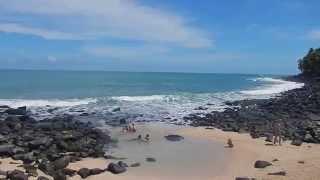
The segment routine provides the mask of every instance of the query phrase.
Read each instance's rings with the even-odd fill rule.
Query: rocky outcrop
[[[320,78],[291,77],[290,80],[301,81],[305,82],[305,86],[299,89],[296,89],[285,92],[276,97],[269,99],[249,100],[245,100],[229,102],[224,103],[230,107],[221,112],[213,111],[213,112],[205,114],[200,113],[187,115],[183,120],[191,122],[192,126],[216,127],[225,131],[244,132],[250,133],[252,138],[267,137],[270,142],[270,134],[272,134],[272,124],[281,118],[283,128],[282,129],[282,135],[287,139],[298,139],[303,142],[320,143]]]
[[[109,136],[100,130],[93,127],[90,123],[86,123],[75,120],[72,116],[63,116],[37,121],[28,115],[27,110],[25,107],[15,109],[7,107],[3,107],[7,109],[0,112],[0,125],[0,157],[10,157],[16,160],[22,160],[29,176],[37,176],[36,169],[26,165],[33,163],[37,166],[40,170],[56,179],[62,180],[66,179],[66,175],[72,172],[65,169],[71,161],[72,162],[77,161],[84,157],[104,157],[104,146],[111,141]],[[23,179],[25,176],[17,170],[11,175],[13,179]],[[90,175],[99,173],[97,169],[90,171]]]

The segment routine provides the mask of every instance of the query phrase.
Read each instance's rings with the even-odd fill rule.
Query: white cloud
[[[110,46],[101,46],[89,47],[85,47],[84,50],[88,53],[95,56],[107,58],[126,59],[131,59],[144,58],[148,57],[151,58],[155,56],[167,54],[166,53],[170,51],[166,48],[157,46],[145,45],[137,46],[133,47],[129,46],[112,46],[108,45]]]
[[[47,58],[49,62],[54,63],[57,61],[57,58],[53,56],[48,56]]]
[[[312,30],[307,33],[307,37],[312,40],[320,40],[320,29],[315,29],[313,30]]]
[[[4,24],[0,24],[0,32],[15,33],[23,34],[27,34],[32,35],[39,36],[45,39],[54,39],[58,40],[60,39],[71,40],[80,39],[71,34],[60,32],[43,29],[34,28],[32,27],[28,27],[13,23],[2,23]]]
[[[27,0],[23,1],[19,0],[0,0],[0,13],[14,17],[17,21],[5,28],[1,27],[2,31],[29,34],[40,36],[47,39],[77,39],[81,38],[85,39],[98,38],[115,38],[127,40],[137,40],[150,43],[168,43],[181,46],[195,48],[211,47],[213,42],[209,35],[198,28],[190,24],[187,19],[181,16],[151,7],[140,4],[138,0],[44,0]],[[25,20],[25,16],[35,20],[33,22]]]

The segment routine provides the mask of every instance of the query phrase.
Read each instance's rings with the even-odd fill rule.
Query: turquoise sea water
[[[283,91],[299,87],[301,84],[279,80],[280,76],[270,75],[217,74],[170,73],[148,73],[126,72],[80,71],[43,71],[21,70],[0,70],[0,76],[2,79],[0,86],[0,104],[6,104],[12,106],[19,106],[26,105],[39,116],[48,116],[51,114],[65,112],[71,113],[78,112],[89,112],[100,118],[111,115],[114,108],[120,107],[121,111],[117,113],[119,115],[124,114],[134,119],[147,119],[158,120],[166,117],[179,118],[188,113],[193,112],[196,107],[201,106],[207,106],[208,110],[217,110],[224,107],[223,102],[226,100],[234,100],[248,98],[267,98]],[[48,108],[55,108],[55,110],[49,113],[47,112]]]

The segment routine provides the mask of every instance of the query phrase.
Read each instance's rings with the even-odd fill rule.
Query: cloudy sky
[[[251,0],[204,0],[198,1],[188,0],[62,0],[0,0],[0,68],[9,69],[59,69],[84,70],[137,71],[211,72],[218,73],[260,73],[285,74],[297,72],[296,63],[298,58],[304,55],[310,47],[320,47],[320,25],[318,9],[320,5],[320,0],[271,0],[267,1]]]

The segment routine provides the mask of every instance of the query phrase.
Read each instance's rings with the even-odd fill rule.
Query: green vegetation
[[[316,49],[311,48],[308,53],[304,58],[299,60],[299,69],[301,70],[302,74],[310,76],[320,76],[320,48]]]

